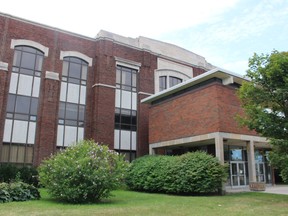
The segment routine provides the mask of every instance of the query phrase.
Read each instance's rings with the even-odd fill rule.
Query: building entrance
[[[256,168],[256,174],[257,182],[262,182],[266,183],[265,167],[265,163],[263,162],[259,162],[255,164]]]
[[[230,170],[231,186],[234,187],[246,186],[247,185],[246,178],[246,171],[245,162],[243,161],[231,161],[230,164]]]

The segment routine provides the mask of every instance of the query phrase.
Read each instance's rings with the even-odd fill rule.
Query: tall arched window
[[[86,87],[87,79],[88,63],[80,58],[72,57],[64,57],[63,60],[62,78],[61,85],[60,97],[59,108],[58,123],[57,140],[57,147],[65,147],[84,138],[85,113],[86,103]]]
[[[4,130],[3,145],[1,160],[2,162],[19,163],[32,164],[33,160],[33,148],[35,141],[38,104],[41,80],[42,66],[44,57],[44,53],[41,51],[32,47],[26,46],[15,46],[14,49],[15,49],[11,77],[8,97]]]

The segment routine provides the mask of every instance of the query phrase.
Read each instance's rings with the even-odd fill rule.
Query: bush
[[[13,201],[23,201],[39,199],[40,198],[40,194],[37,188],[33,186],[26,183],[20,181],[20,182],[5,183],[0,183],[0,203],[8,202]]]
[[[141,191],[158,192],[163,192],[163,187],[165,176],[167,175],[169,164],[173,158],[170,156],[153,156],[149,155],[147,156],[141,157],[133,161],[129,169],[128,174],[126,179],[126,183],[129,188],[133,190]]]
[[[222,183],[226,181],[227,175],[226,168],[219,163],[218,159],[203,152],[192,152],[194,153],[189,153],[179,156],[147,156],[134,160],[128,172],[126,182],[129,188],[133,190],[177,194],[204,194],[220,192],[222,189]]]
[[[4,182],[8,183],[13,182],[16,180],[17,176],[19,176],[20,180],[28,184],[35,185],[33,186],[38,187],[39,182],[38,179],[38,173],[36,168],[32,167],[25,166],[19,168],[14,165],[10,164],[2,164],[0,167],[0,182]]]
[[[63,151],[42,162],[38,170],[41,184],[47,188],[49,193],[55,198],[72,203],[79,203],[96,202],[104,198],[109,197],[112,190],[116,189],[122,185],[124,181],[123,180],[128,167],[128,163],[124,161],[124,156],[120,155],[114,151],[109,149],[107,146],[101,145],[89,140],[84,140],[74,146],[70,147]]]

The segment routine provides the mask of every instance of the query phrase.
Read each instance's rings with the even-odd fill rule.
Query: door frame
[[[246,162],[244,161],[230,161],[230,181],[231,187],[246,187],[247,185],[247,179]],[[232,171],[233,171],[232,168],[233,165],[231,164],[236,164],[237,174],[233,174]],[[237,177],[237,185],[233,185],[234,181],[233,182],[233,177]],[[239,172],[241,171],[239,167],[239,164],[242,164],[243,168],[243,173]],[[241,183],[240,177],[243,177],[244,183],[242,186]]]

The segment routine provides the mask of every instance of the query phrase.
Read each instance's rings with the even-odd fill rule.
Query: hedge
[[[145,156],[133,161],[128,172],[128,175],[126,179],[126,183],[129,188],[133,190],[142,191],[175,194],[201,194],[218,193],[222,191],[222,184],[227,180],[227,172],[226,167],[220,164],[217,158],[214,157],[203,152],[190,152],[180,156]]]

